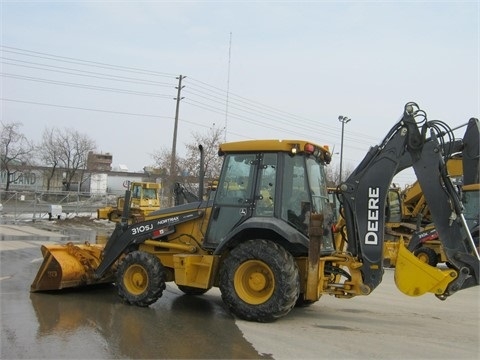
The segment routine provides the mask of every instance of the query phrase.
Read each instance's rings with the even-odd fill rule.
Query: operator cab
[[[228,240],[233,232],[244,222],[250,219],[257,219],[260,227],[267,227],[274,232],[276,227],[282,228],[286,226],[293,227],[297,236],[303,238],[303,243],[308,245],[308,228],[311,213],[324,213],[326,237],[331,237],[330,228],[334,218],[327,190],[324,166],[330,161],[330,154],[326,148],[301,141],[254,140],[250,141],[223,144],[220,148],[219,154],[225,157],[215,196],[210,223],[204,247],[216,249],[221,242]],[[254,151],[249,149],[259,149]]]

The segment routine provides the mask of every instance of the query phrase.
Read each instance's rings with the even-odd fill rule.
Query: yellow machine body
[[[105,245],[87,244],[46,245],[41,248],[44,260],[31,287],[32,291],[52,290],[106,282],[115,283],[120,298],[126,303],[139,306],[148,306],[160,298],[167,282],[173,282],[186,294],[201,294],[213,287],[218,287],[228,308],[240,318],[262,322],[272,321],[285,315],[297,304],[311,304],[325,295],[344,298],[370,294],[382,280],[385,252],[383,240],[385,199],[388,194],[389,183],[377,183],[377,178],[385,172],[385,164],[392,164],[391,155],[405,151],[405,134],[418,129],[413,117],[406,111],[402,120],[386,140],[392,148],[384,153],[385,147],[380,147],[368,154],[359,171],[354,172],[337,190],[327,189],[325,167],[332,158],[327,147],[302,140],[252,140],[220,144],[218,154],[224,158],[221,172],[207,199],[199,195],[200,200],[142,214],[140,222],[121,220]],[[387,249],[396,267],[395,279],[398,288],[407,295],[416,296],[429,292],[441,297],[449,296],[452,283],[460,288],[468,275],[477,282],[476,273],[458,275],[458,269],[440,270],[425,263],[408,251],[401,240]],[[428,151],[427,165],[438,170],[438,152]],[[476,264],[468,248],[458,247],[464,257]],[[463,224],[454,223],[457,238]],[[440,205],[431,210],[446,208],[442,201]],[[439,223],[445,227],[448,222],[442,219]],[[332,200],[337,194],[338,206]],[[472,286],[470,279],[465,285]]]

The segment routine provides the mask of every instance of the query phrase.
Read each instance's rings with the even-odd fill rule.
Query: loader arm
[[[102,260],[95,272],[95,278],[101,278],[120,256],[131,246],[135,246],[142,243],[146,240],[151,239],[159,239],[174,232],[176,226],[182,223],[196,219],[204,215],[198,208],[201,202],[182,205],[176,207],[178,213],[163,215],[160,209],[159,215],[153,215],[153,220],[149,220],[139,223],[128,225],[124,223],[118,224],[108,241],[103,252]]]
[[[436,121],[428,122],[425,114],[415,103],[408,103],[405,107],[403,117],[391,130],[381,144],[371,148],[362,162],[339,188],[348,237],[347,251],[361,260],[362,264],[361,271],[364,283],[370,292],[381,282],[383,274],[383,252],[385,217],[385,205],[389,187],[395,174],[408,167],[412,166],[425,196],[441,241],[446,250],[446,254],[456,273],[449,282],[447,289],[442,295],[447,296],[458,290],[479,284],[479,258],[463,217],[460,199],[448,177],[445,164],[444,153],[452,142],[452,135],[445,125]],[[422,120],[417,123],[418,117]],[[426,138],[428,131],[430,136]]]

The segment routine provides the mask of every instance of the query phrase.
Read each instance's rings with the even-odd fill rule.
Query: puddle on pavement
[[[104,229],[84,228],[86,229],[74,228],[51,227],[47,224],[21,223],[20,225],[12,221],[8,222],[3,220],[0,225],[13,226],[18,226],[16,232],[10,233],[8,232],[4,233],[0,232],[0,241],[26,240],[31,241],[56,242],[70,242],[83,243],[87,241],[91,243],[105,244],[113,231],[114,230],[108,228]],[[23,229],[30,229],[30,227],[41,231],[36,232]]]
[[[127,305],[121,302],[114,285],[100,285],[37,293],[30,293],[30,299],[38,323],[35,344],[43,349],[55,349],[68,347],[68,354],[57,352],[53,357],[87,358],[94,352],[96,358],[197,358],[220,359],[230,358],[255,359],[271,359],[270,356],[259,354],[245,338],[236,325],[234,319],[225,309],[220,295],[216,293],[199,296],[184,295],[174,283],[168,283],[163,295],[157,302],[146,308]],[[104,243],[108,240],[110,233],[91,230],[66,229],[61,232],[67,236],[68,240],[62,239],[62,243],[66,241]]]
[[[78,289],[51,293],[31,293],[30,297],[38,322],[37,340],[50,342],[50,346],[73,339],[78,343],[89,333],[93,332],[100,337],[94,344],[88,344],[85,340],[85,346],[95,346],[100,343],[107,344],[109,356],[124,358],[193,358],[272,359],[258,353],[245,339],[235,324],[233,317],[226,312],[219,296],[205,294],[201,296],[181,295],[174,285],[168,285],[162,298],[148,308],[127,305],[120,302],[113,285],[104,285],[82,290]],[[83,355],[81,348],[68,356],[74,357]]]

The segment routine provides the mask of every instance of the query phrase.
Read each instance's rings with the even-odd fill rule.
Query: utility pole
[[[340,165],[339,184],[343,183],[342,182],[342,170],[343,154],[343,150],[344,130],[344,125],[350,121],[352,120],[346,116],[339,115],[338,120],[342,123],[341,138],[341,142],[340,161]]]
[[[176,151],[177,133],[178,125],[179,109],[180,101],[184,98],[180,96],[181,91],[184,86],[182,86],[182,80],[187,77],[181,75],[175,79],[179,79],[178,87],[176,87],[177,91],[177,97],[173,99],[176,100],[176,107],[173,139],[170,169],[170,175],[171,183],[170,185],[173,193],[174,186],[176,179],[176,169],[175,171],[176,165]],[[175,204],[171,197],[170,201],[171,201],[170,205]]]

